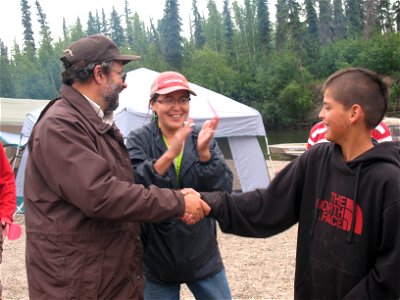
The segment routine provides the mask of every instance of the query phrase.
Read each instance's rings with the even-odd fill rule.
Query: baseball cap
[[[155,94],[167,94],[179,90],[184,90],[188,91],[188,92],[196,97],[196,93],[189,88],[189,84],[186,78],[181,74],[177,72],[171,71],[166,71],[168,72],[163,72],[158,75],[153,82],[150,89],[150,99],[153,99]]]
[[[129,63],[131,61],[140,59],[140,56],[132,55],[122,55],[119,49],[116,45],[112,40],[105,36],[101,35],[91,35],[82,38],[70,44],[63,52],[63,54],[60,58],[66,68],[72,65],[83,61],[87,64],[95,62],[102,62],[116,60],[122,61],[123,64]]]

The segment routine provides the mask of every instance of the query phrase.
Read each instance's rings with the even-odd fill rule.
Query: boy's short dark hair
[[[325,82],[322,88],[322,93],[324,93],[328,88],[334,99],[348,109],[355,104],[359,104],[365,112],[365,122],[367,127],[371,129],[376,127],[382,120],[387,110],[388,102],[388,88],[378,74],[370,70],[361,68],[346,68],[338,71],[331,75]]]

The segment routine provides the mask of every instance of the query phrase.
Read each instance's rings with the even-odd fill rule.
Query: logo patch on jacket
[[[358,204],[354,205],[353,199],[347,197],[336,193],[331,191],[331,196],[329,200],[322,199],[319,201],[318,208],[321,212],[319,217],[319,221],[326,223],[334,227],[347,231],[351,231],[351,222],[355,220],[354,233],[361,235],[362,233],[362,226],[363,222],[362,211]],[[353,210],[355,206],[355,218],[353,218]]]

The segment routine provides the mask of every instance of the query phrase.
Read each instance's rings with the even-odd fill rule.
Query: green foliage
[[[193,82],[225,95],[231,95],[235,93],[237,88],[236,83],[240,81],[238,73],[233,70],[229,65],[227,57],[206,47],[194,51],[181,71]]]
[[[10,61],[8,57],[8,50],[5,46],[1,40],[0,41],[0,71],[1,69],[0,76],[0,95],[3,97],[15,97],[15,88],[13,78],[13,69]]]
[[[389,108],[392,112],[396,112],[399,113],[400,111],[400,72],[395,79],[391,87],[390,93],[389,104]]]
[[[296,81],[292,81],[282,90],[277,98],[277,102],[279,107],[283,107],[285,108],[281,114],[284,127],[285,126],[296,127],[296,123],[303,123],[307,118],[308,113],[313,107],[314,101],[313,103],[314,96],[309,88],[304,86]]]

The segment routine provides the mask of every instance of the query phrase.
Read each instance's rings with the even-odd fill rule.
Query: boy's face
[[[329,89],[326,89],[325,94],[324,92],[323,106],[319,114],[319,116],[324,124],[326,128],[326,139],[332,142],[339,144],[346,139],[348,134],[350,110],[345,110],[344,106],[340,103],[336,101],[331,95]]]

